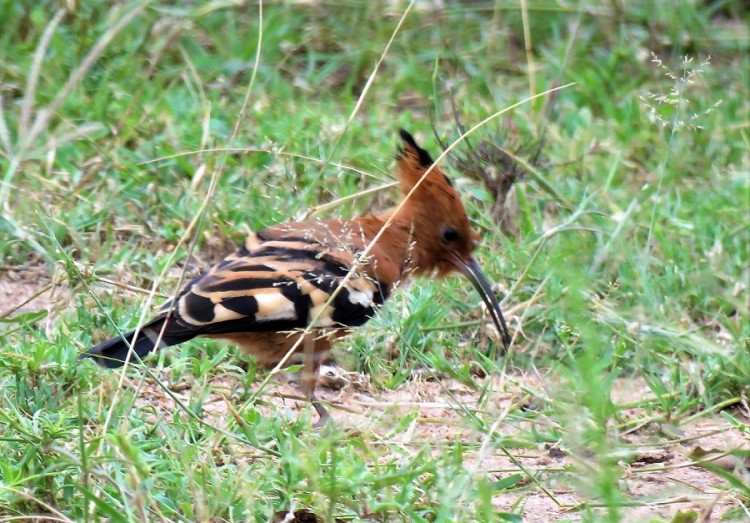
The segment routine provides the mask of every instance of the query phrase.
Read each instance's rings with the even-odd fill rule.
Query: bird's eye
[[[458,232],[455,228],[451,227],[444,228],[442,233],[443,235],[443,240],[447,242],[452,243],[458,240],[459,236]]]

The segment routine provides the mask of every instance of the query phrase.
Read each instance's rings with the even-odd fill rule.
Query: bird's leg
[[[314,428],[321,428],[328,422],[330,416],[327,410],[315,395],[315,388],[317,384],[320,364],[320,360],[315,353],[315,336],[311,333],[306,333],[304,341],[304,350],[303,359],[304,363],[300,383],[301,388],[304,394],[308,397],[319,416],[319,420],[314,424]]]

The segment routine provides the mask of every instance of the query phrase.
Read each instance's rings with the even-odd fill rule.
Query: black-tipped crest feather
[[[421,166],[428,169],[434,162],[429,153],[425,150],[418,146],[413,137],[409,132],[403,129],[400,129],[399,133],[406,146],[412,149],[416,155]],[[404,153],[405,149],[402,149],[400,156]]]

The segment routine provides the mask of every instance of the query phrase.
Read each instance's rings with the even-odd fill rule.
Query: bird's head
[[[401,189],[406,199],[399,214],[409,224],[414,244],[412,254],[416,274],[436,274],[442,277],[454,271],[459,271],[469,279],[482,297],[507,348],[510,342],[510,337],[498,302],[491,289],[490,285],[472,254],[479,244],[480,235],[472,229],[466,211],[458,193],[444,172],[433,161],[428,152],[418,146],[411,134],[402,129],[399,133],[404,143],[397,157],[397,167]]]

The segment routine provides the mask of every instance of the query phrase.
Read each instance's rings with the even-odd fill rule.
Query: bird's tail
[[[107,368],[117,368],[123,366],[128,359],[132,362],[137,362],[139,358],[143,358],[157,348],[169,347],[192,339],[196,334],[188,332],[171,333],[169,324],[165,330],[164,325],[167,318],[163,316],[155,319],[140,329],[135,340],[136,331],[131,331],[103,342],[85,352],[79,359],[91,358],[100,365]],[[136,359],[133,354],[138,355]]]

